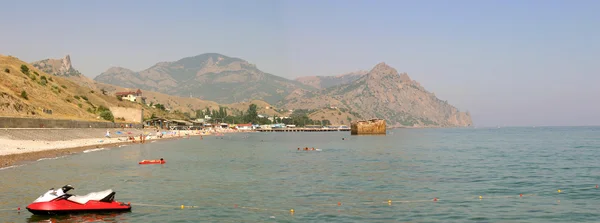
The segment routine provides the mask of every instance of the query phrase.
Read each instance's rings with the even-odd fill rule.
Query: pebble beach
[[[44,158],[51,158],[76,153],[82,152],[89,149],[100,148],[107,148],[136,143],[140,143],[139,138],[141,134],[145,134],[145,144],[155,140],[162,140],[175,139],[188,136],[208,135],[212,133],[190,130],[185,130],[169,131],[163,130],[158,132],[153,129],[126,129],[108,129],[110,137],[106,137],[107,129],[0,129],[0,168],[4,168],[16,165],[22,162],[35,161]],[[128,140],[130,136],[135,137],[135,142]]]

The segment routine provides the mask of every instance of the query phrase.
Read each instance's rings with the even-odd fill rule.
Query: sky
[[[318,0],[286,1],[282,0],[230,1],[166,1],[144,0],[118,1],[23,1],[4,1],[0,21],[0,54],[15,56],[25,61],[31,62],[47,58],[60,58],[69,53],[74,67],[87,76],[93,78],[114,65],[140,71],[162,61],[172,61],[205,53],[218,53],[247,60],[266,72],[291,79],[311,75],[334,75],[361,70],[369,70],[379,62],[384,62],[402,72],[406,72],[428,90],[463,111],[469,111],[476,126],[535,126],[600,125],[600,12],[600,1],[588,0],[569,1],[565,0],[454,0],[392,1]]]

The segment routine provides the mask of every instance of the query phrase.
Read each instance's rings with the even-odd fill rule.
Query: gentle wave
[[[41,158],[36,161],[48,160],[52,160],[67,157],[65,156],[58,156],[60,157],[45,158]]]
[[[0,170],[10,169],[13,168],[22,166],[24,165],[15,165],[11,166],[5,167],[0,168]]]
[[[91,152],[104,150],[104,148],[98,148],[94,149],[91,149],[83,151],[83,153],[87,153]]]

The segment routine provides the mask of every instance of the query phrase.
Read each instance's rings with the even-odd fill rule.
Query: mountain
[[[191,96],[220,103],[231,103],[256,99],[263,100],[269,103],[274,103],[284,98],[292,91],[298,89],[310,90],[315,89],[301,83],[263,72],[254,65],[242,59],[229,57],[215,53],[208,53],[192,57],[188,57],[172,62],[161,62],[145,70],[137,72],[124,68],[118,67],[111,68],[99,75],[94,80],[105,83],[130,88],[138,88],[146,90],[187,97]]]
[[[361,70],[355,72],[334,76],[309,76],[297,78],[295,80],[306,85],[314,87],[318,89],[322,89],[335,86],[349,83],[358,79],[368,73],[368,71]]]
[[[102,111],[101,106],[108,108],[113,106],[124,107],[141,108],[141,105],[117,100],[117,97],[105,95],[97,91],[80,85],[65,77],[75,75],[66,75],[70,69],[60,69],[51,71],[58,71],[62,76],[53,76],[34,66],[11,56],[0,55],[0,112],[1,116],[18,117],[55,118],[63,119],[90,120],[98,121],[99,117],[98,114]],[[69,61],[67,56],[65,61]]]
[[[343,110],[348,110],[350,114],[362,119],[381,118],[386,119],[389,127],[438,127],[469,126],[473,124],[469,112],[461,112],[453,106],[437,98],[434,94],[427,91],[417,82],[412,80],[406,73],[400,74],[393,68],[384,63],[379,63],[365,75],[349,83],[330,87],[314,92],[299,89],[294,91],[279,104],[288,109],[312,109],[316,110],[331,107],[336,107]]]
[[[183,119],[182,113],[195,114],[196,110],[209,108],[212,109],[217,109],[221,106],[228,107],[231,112],[235,112],[246,111],[250,103],[237,103],[224,105],[220,105],[216,102],[187,97],[181,97],[150,91],[143,91],[143,96],[147,98],[146,101],[147,104],[161,104],[170,109],[173,113],[164,112],[153,109],[154,111],[145,113],[148,117],[153,113],[158,116],[169,118]],[[127,88],[95,81],[83,75],[64,75],[63,70],[73,70],[78,72],[71,64],[69,54],[62,59],[46,59],[32,63],[33,66],[39,69],[44,68],[45,72],[52,72],[51,74],[67,79],[85,88],[90,88],[90,91],[100,92],[104,92],[108,95],[113,95],[117,92],[137,91],[137,88]],[[264,114],[282,116],[273,110],[272,106],[262,101],[254,100],[251,102],[259,105],[259,113]],[[127,73],[135,73],[122,68],[111,68],[113,73],[121,73],[123,76],[127,76]]]

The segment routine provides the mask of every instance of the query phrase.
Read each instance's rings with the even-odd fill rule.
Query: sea
[[[351,136],[349,132],[285,133],[238,133],[221,136],[194,136],[188,139],[158,141],[92,151],[51,159],[46,159],[0,170],[0,222],[536,222],[600,222],[600,127],[495,127],[491,128],[401,129],[389,130],[386,136]],[[76,188],[71,193],[81,195],[110,188],[116,192],[116,200],[132,204],[132,212],[49,216],[34,216],[24,208],[49,188],[60,188],[67,183]],[[166,163],[161,165],[138,165],[140,160],[165,158]],[[305,151],[305,147],[319,149]]]

